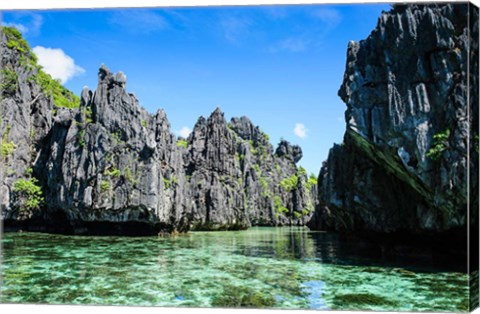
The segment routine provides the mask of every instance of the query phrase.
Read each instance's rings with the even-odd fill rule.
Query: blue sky
[[[49,70],[64,82],[65,86],[78,94],[85,85],[96,89],[98,68],[104,62],[113,72],[122,71],[127,75],[127,90],[136,94],[142,106],[152,113],[161,108],[165,109],[174,134],[191,129],[200,115],[207,116],[217,107],[221,107],[227,118],[245,115],[269,135],[274,148],[282,137],[302,147],[305,157],[298,163],[311,172],[317,174],[333,143],[341,143],[345,127],[344,116],[345,106],[337,95],[343,76],[348,41],[365,39],[375,26],[382,10],[388,11],[391,7],[386,4],[320,4],[312,5],[143,9],[108,9],[3,12],[3,23],[19,28]]]

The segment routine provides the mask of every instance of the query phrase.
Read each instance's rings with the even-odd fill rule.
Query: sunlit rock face
[[[334,146],[321,170],[319,180],[319,206],[309,226],[315,229],[341,230],[352,233],[372,232],[414,234],[433,234],[457,230],[464,238],[468,214],[468,186],[473,191],[478,191],[478,67],[478,9],[468,3],[426,5],[395,5],[391,11],[380,16],[376,27],[366,40],[349,43],[344,78],[338,94],[346,104],[346,131],[343,144]],[[478,209],[478,197],[473,197],[470,206]],[[477,221],[477,210],[472,210],[470,220]]]

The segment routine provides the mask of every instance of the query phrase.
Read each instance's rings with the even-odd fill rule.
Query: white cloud
[[[307,136],[308,129],[306,129],[305,125],[301,123],[297,123],[295,126],[294,130],[294,134],[300,138],[304,139],[304,138],[308,137]]]
[[[38,62],[43,68],[45,72],[51,75],[55,79],[59,79],[63,85],[64,84],[73,77],[83,73],[86,71],[78,65],[76,65],[74,59],[64,53],[63,49],[53,48],[47,48],[40,46],[33,47],[33,51],[38,58]]]
[[[186,138],[187,138],[192,131],[191,129],[185,126],[185,127],[182,128],[178,133],[181,137]]]

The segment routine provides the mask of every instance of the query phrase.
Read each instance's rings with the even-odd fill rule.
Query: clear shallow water
[[[253,228],[247,231],[229,232],[196,232],[178,236],[137,238],[121,237],[87,237],[54,235],[33,233],[8,233],[3,236],[3,253],[1,303],[89,304],[203,307],[261,307],[291,309],[316,309],[414,311],[466,311],[468,303],[467,274],[437,270],[423,265],[422,269],[352,255],[338,239],[331,235],[312,232],[305,228]]]

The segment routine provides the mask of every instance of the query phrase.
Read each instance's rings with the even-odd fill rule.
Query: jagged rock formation
[[[51,98],[50,81],[41,83],[37,78],[46,79],[46,75],[36,65],[35,57],[19,34],[11,35],[12,29],[6,27],[2,39],[2,68],[10,68],[19,75],[11,82],[2,77],[1,123],[2,145],[9,153],[2,155],[3,161],[0,167],[0,205],[6,230],[21,229],[80,234],[121,234],[140,235],[193,230],[222,230],[247,228],[253,225],[304,225],[313,213],[316,200],[316,185],[309,181],[304,170],[295,166],[302,154],[300,147],[282,141],[275,153],[266,135],[246,117],[234,118],[228,123],[220,109],[216,109],[207,120],[201,116],[187,140],[172,135],[166,114],[162,109],[152,116],[140,106],[135,96],[126,90],[126,76],[121,72],[113,74],[103,64],[98,73],[98,87],[93,92],[86,88],[82,91],[78,108],[58,108],[70,94],[59,85]],[[21,50],[15,42],[22,42]]]
[[[306,173],[297,168],[295,164],[301,151],[300,147],[291,145],[287,142],[281,141],[278,147],[286,147],[290,150],[281,155],[275,154],[267,136],[246,117],[234,118],[228,124],[218,107],[207,120],[201,116],[188,139],[187,168],[187,176],[190,180],[189,190],[193,192],[193,220],[200,222],[194,228],[201,229],[210,229],[212,224],[217,226],[230,225],[241,227],[253,225],[303,225],[308,221],[314,208],[316,186],[308,184]]]
[[[319,176],[319,206],[309,226],[314,229],[336,230],[354,234],[369,233],[396,234],[407,239],[409,235],[451,233],[450,245],[461,237],[458,247],[465,245],[469,178],[471,191],[478,191],[478,9],[467,3],[460,4],[396,5],[389,13],[383,13],[376,28],[366,40],[349,43],[345,74],[339,95],[347,105],[345,116],[347,127],[343,143],[332,148]],[[478,220],[478,199],[472,203],[471,220]]]
[[[13,191],[14,183],[21,178],[30,176],[33,165],[38,156],[42,140],[53,126],[52,113],[53,105],[51,97],[45,94],[36,80],[40,69],[33,66],[34,60],[28,53],[23,52],[25,48],[28,48],[18,32],[12,32],[8,30],[0,33],[0,117],[0,162],[0,208],[1,212],[7,212],[10,207],[20,206],[22,202]],[[24,212],[11,213],[14,218],[27,218],[31,214]],[[17,46],[12,46],[13,41]]]

